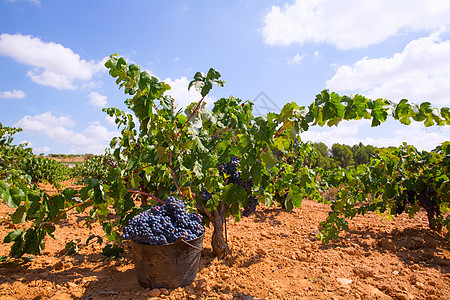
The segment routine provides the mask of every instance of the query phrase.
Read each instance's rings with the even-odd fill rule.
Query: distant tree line
[[[321,143],[314,143],[314,147],[319,155],[316,157],[311,159],[311,166],[314,168],[318,167],[322,168],[326,170],[333,169],[339,166],[343,168],[354,167],[362,164],[366,164],[369,162],[370,158],[379,148],[369,145],[364,145],[361,143],[351,146],[335,143],[329,148],[325,143],[319,142]]]
[[[93,154],[48,154],[48,157],[55,158],[63,158],[61,159],[67,158],[71,159],[69,158],[83,157],[86,159],[92,158],[95,155]],[[44,153],[40,153],[39,156],[44,156]]]

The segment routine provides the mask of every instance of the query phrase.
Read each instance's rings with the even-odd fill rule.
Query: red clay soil
[[[210,242],[213,229],[207,228],[198,275],[190,286],[170,290],[162,289],[144,289],[138,284],[128,243],[124,243],[125,253],[123,258],[104,261],[101,252],[102,247],[96,243],[81,248],[77,254],[65,256],[62,251],[67,241],[79,239],[82,245],[91,234],[104,236],[102,229],[96,223],[91,230],[83,227],[83,214],[73,212],[57,226],[56,239],[47,238],[45,252],[30,261],[11,260],[0,264],[0,299],[205,299],[412,299],[450,299],[450,248],[443,236],[429,230],[425,213],[421,212],[411,221],[405,214],[388,221],[375,214],[356,217],[350,224],[350,231],[342,233],[338,241],[326,245],[317,240],[318,224],[326,218],[330,207],[311,201],[304,201],[301,208],[288,213],[281,208],[260,206],[255,214],[236,223],[230,218],[227,223],[228,237],[231,252],[224,261],[212,257]],[[0,203],[0,240],[15,227],[8,219],[12,210]],[[1,243],[0,255],[8,255],[10,244]]]

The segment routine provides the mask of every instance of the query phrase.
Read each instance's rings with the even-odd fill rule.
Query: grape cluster
[[[209,193],[204,187],[202,190],[202,197],[205,202],[206,202],[211,199],[213,194],[215,194],[215,191],[214,191],[211,193]]]
[[[398,215],[404,212],[406,205],[412,205],[417,204],[421,206],[426,210],[430,225],[431,230],[436,227],[431,222],[436,219],[441,215],[441,211],[440,206],[438,202],[438,195],[436,191],[432,188],[425,188],[420,191],[416,189],[410,189],[406,190],[406,196],[402,199],[397,199],[395,204],[395,214]],[[437,226],[440,227],[440,225]]]
[[[219,169],[220,175],[223,175],[225,173],[231,176],[236,173],[236,169],[239,163],[239,158],[235,156],[233,156],[228,163],[220,165]]]
[[[253,213],[255,212],[258,202],[255,196],[250,196],[248,200],[248,204],[244,209],[243,213],[242,214],[243,216],[248,217]]]
[[[103,158],[103,162],[102,162],[104,166],[112,168],[117,168],[118,166],[118,165],[114,158],[110,156],[106,156],[104,157]]]
[[[228,174],[228,184],[236,184],[243,187],[247,192],[250,192],[252,187],[253,187],[253,181],[251,178],[247,181],[244,181],[241,177],[241,171],[237,171],[237,166],[239,163],[239,158],[234,156],[233,156],[227,164],[224,164],[220,165],[219,170],[220,175]]]
[[[202,219],[201,215],[194,213],[188,213],[183,202],[173,197],[168,197],[164,205],[160,206],[154,206],[150,209],[132,218],[124,228],[122,237],[125,241],[131,239],[134,241],[142,244],[157,245],[161,245],[174,242],[179,237],[189,240],[195,239],[204,233],[204,228],[201,223]]]
[[[253,182],[252,178],[246,181],[241,178],[241,171],[237,171],[237,167],[240,161],[238,157],[233,156],[228,163],[219,166],[219,171],[220,175],[224,175],[224,174],[228,175],[227,180],[227,184],[236,184],[244,188],[248,194],[250,193],[253,186]],[[250,196],[248,200],[248,206],[244,208],[243,215],[247,217],[252,214],[255,210],[258,203],[255,196]]]

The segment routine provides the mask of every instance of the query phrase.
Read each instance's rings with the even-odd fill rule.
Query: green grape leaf
[[[8,243],[16,241],[19,238],[23,235],[23,233],[22,229],[16,229],[16,230],[9,232],[5,237],[3,241],[4,243]]]
[[[243,203],[246,195],[246,191],[243,187],[236,184],[232,184],[225,186],[222,196],[222,201],[226,203]]]
[[[11,213],[11,219],[13,223],[14,224],[23,223],[25,222],[27,209],[26,208],[24,205],[20,205],[12,215]]]

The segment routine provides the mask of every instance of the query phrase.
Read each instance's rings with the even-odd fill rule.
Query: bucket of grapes
[[[123,238],[130,241],[137,278],[140,285],[146,288],[173,288],[186,286],[193,282],[196,276],[200,259],[205,229],[201,223],[201,218],[199,214],[187,212],[183,202],[173,197],[169,197],[163,206],[155,206],[148,210],[141,213],[130,220],[128,225],[124,227]]]

